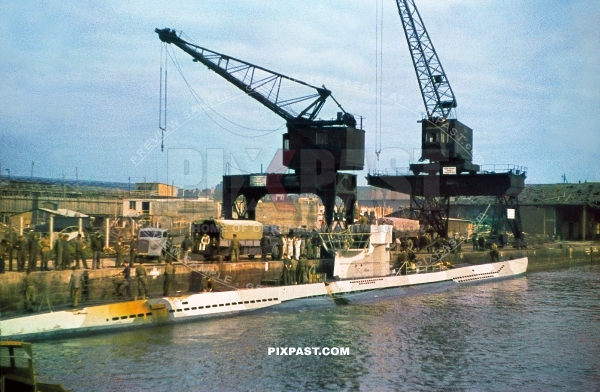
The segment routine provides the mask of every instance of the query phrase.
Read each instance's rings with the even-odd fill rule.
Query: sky
[[[0,98],[0,175],[9,175],[125,182],[163,182],[189,188],[214,187],[224,174],[256,173],[280,166],[275,157],[285,131],[285,121],[171,44],[166,50],[153,29],[170,27],[197,44],[318,86],[325,85],[345,110],[359,118],[366,133],[366,169],[358,173],[360,186],[368,172],[406,168],[420,158],[420,120],[425,111],[396,6],[393,0],[249,1],[140,1],[36,2],[11,0],[0,3]],[[474,163],[482,165],[509,164],[527,167],[529,184],[568,182],[600,181],[600,60],[600,3],[595,0],[478,1],[456,0],[418,0],[419,10],[456,96],[458,119],[474,129]],[[160,65],[167,56],[167,126],[162,153],[159,127]],[[320,112],[323,119],[335,118],[336,106],[327,106]],[[376,107],[378,90],[381,104],[380,116]],[[381,84],[377,84],[377,69],[381,69]]]

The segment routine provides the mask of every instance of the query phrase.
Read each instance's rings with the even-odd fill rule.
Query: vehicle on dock
[[[260,222],[249,220],[208,219],[208,220],[195,221],[192,225],[192,232],[194,236],[197,232],[201,238],[206,233],[210,238],[210,244],[203,254],[206,259],[215,261],[219,258],[229,260],[231,256],[231,251],[230,247],[234,234],[239,241],[240,247],[239,254],[246,256],[251,259],[261,255],[261,250],[260,241],[263,235],[263,226]],[[213,240],[217,245],[213,246]]]
[[[154,258],[161,258],[168,239],[169,234],[168,230],[160,228],[148,227],[139,230],[137,248],[137,253],[139,257]]]
[[[265,240],[267,254],[271,255],[272,260],[281,260],[283,253],[283,247],[282,234],[281,234],[278,226],[274,225],[263,225],[263,236]]]

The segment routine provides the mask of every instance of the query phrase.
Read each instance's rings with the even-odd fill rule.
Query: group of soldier
[[[23,272],[28,269],[33,271],[37,265],[38,259],[41,260],[40,270],[48,270],[48,262],[50,258],[50,240],[48,234],[44,235],[41,240],[37,234],[27,237],[23,235],[17,236],[9,232],[0,242],[0,274],[6,270],[13,271],[13,257],[16,256],[16,266],[18,272]]]
[[[319,242],[309,236],[305,237],[297,236],[284,236],[282,237],[283,253],[283,258],[287,257],[298,261],[303,254],[308,259],[315,259],[320,258],[320,247],[317,243]]]
[[[298,260],[292,259],[286,255],[284,256],[283,263],[283,269],[281,279],[281,283],[284,285],[305,284],[310,282],[309,275],[310,268],[306,254],[302,253]]]
[[[41,237],[35,233],[29,236],[21,235],[17,236],[13,232],[8,232],[0,242],[0,273],[6,270],[13,271],[13,258],[16,258],[16,272],[23,272],[27,270],[34,271],[38,269],[39,260],[39,271],[50,271],[49,264],[52,259],[54,270],[64,270],[70,268],[73,263],[79,268],[82,264],[84,268],[89,269],[86,256],[86,249],[90,246],[92,253],[92,269],[101,268],[101,255],[104,250],[104,239],[99,232],[92,236],[89,242],[79,233],[76,238],[69,240],[68,234],[59,234],[52,244],[49,234],[45,234]]]

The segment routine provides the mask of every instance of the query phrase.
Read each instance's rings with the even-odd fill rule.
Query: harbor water
[[[337,305],[330,303],[314,308],[301,307],[276,311],[272,310],[247,315],[79,338],[39,342],[34,345],[38,380],[60,384],[74,391],[193,391],[342,390],[383,391],[407,390],[506,391],[600,391],[600,264],[549,271],[534,272],[515,279],[421,291],[413,295],[363,304]],[[314,348],[348,348],[348,355],[312,355]],[[312,348],[299,355],[277,355],[268,348]]]

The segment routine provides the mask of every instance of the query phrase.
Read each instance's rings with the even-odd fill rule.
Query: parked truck
[[[261,248],[260,243],[263,233],[263,226],[260,222],[249,220],[208,219],[208,220],[195,221],[192,225],[192,232],[194,236],[197,232],[201,238],[205,233],[210,237],[211,243],[204,251],[204,259],[215,260],[220,257],[226,260],[230,259],[230,246],[234,233],[240,244],[240,256],[246,256],[251,259],[261,255]],[[213,239],[216,246],[213,246]]]

